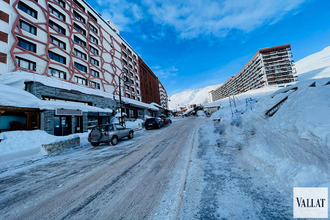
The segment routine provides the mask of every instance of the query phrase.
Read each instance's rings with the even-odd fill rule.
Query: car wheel
[[[95,147],[100,145],[99,144],[98,142],[91,143],[93,147],[94,145]]]
[[[113,145],[117,145],[118,141],[118,137],[117,136],[113,136],[111,140],[111,144]]]
[[[128,139],[132,139],[134,136],[134,132],[132,131],[131,130],[128,136]]]

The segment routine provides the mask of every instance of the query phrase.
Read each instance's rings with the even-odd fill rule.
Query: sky
[[[294,60],[297,61],[330,45],[330,0],[324,0],[194,0],[99,0],[95,1],[87,0],[89,4],[101,14],[103,18],[111,20],[120,30],[120,34],[149,66],[158,77],[166,89],[169,96],[188,89],[201,88],[206,86],[220,84],[226,81],[229,77],[237,74],[259,49],[290,43]]]

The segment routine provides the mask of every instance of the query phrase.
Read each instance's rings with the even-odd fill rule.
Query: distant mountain
[[[299,82],[300,81],[313,78],[319,78],[330,77],[330,46],[325,48],[321,51],[310,55],[296,62],[295,65],[297,72]],[[208,92],[220,86],[221,84],[218,85],[208,86],[204,88],[196,89],[191,89],[175,94],[170,97],[169,108],[171,109],[175,109],[179,106],[183,106],[187,105],[204,103],[209,101],[209,96]]]
[[[171,109],[175,109],[179,106],[183,106],[188,105],[197,104],[209,102],[209,92],[214,89],[220,86],[221,84],[217,85],[215,85],[204,87],[206,88],[194,89],[190,89],[170,96],[169,107]]]

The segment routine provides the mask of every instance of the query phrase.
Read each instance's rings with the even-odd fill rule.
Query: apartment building
[[[141,91],[142,101],[146,103],[156,103],[160,105],[159,81],[158,78],[143,60],[140,56],[139,58],[139,70],[141,78]]]
[[[40,127],[49,133],[54,134],[54,127],[59,126],[74,128],[73,121],[79,121],[83,126],[79,127],[79,132],[86,131],[88,126],[107,122],[119,105],[118,94],[124,97],[124,111],[131,112],[128,117],[143,117],[150,108],[142,102],[138,55],[128,43],[121,37],[118,29],[111,21],[105,20],[84,0],[5,0],[0,2],[0,75],[2,82],[12,83],[20,72],[24,77],[19,78],[24,81],[26,90],[42,100],[67,102],[93,106],[101,109],[103,111],[77,112],[68,109],[43,112],[40,118]],[[47,129],[44,122],[55,119],[65,124],[49,125]],[[63,81],[62,85],[56,81]],[[7,111],[2,117],[6,114],[12,114]],[[36,76],[34,80],[31,74]]]
[[[217,89],[210,91],[210,96],[212,101],[214,101],[225,98],[231,95],[234,95],[242,93],[252,89],[260,88],[261,87],[271,85],[281,85],[295,82],[295,73],[296,73],[292,59],[291,46],[290,44],[286,44],[278,46],[261,49],[257,52],[254,56],[244,67],[239,73],[231,77]]]
[[[168,109],[168,96],[166,91],[164,87],[160,81],[159,82],[159,87],[160,101],[160,105],[163,107],[161,108]]]

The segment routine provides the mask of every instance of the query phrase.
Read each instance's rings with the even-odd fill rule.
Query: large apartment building
[[[146,115],[154,115],[157,108],[142,102],[139,56],[134,50],[121,36],[118,29],[111,21],[103,19],[85,0],[2,0],[0,4],[0,84],[6,82],[7,85],[12,85],[14,81],[22,80],[26,91],[45,101],[64,101],[75,105],[78,109],[59,109],[60,105],[53,110],[38,110],[39,118],[35,124],[52,134],[56,133],[56,127],[70,127],[68,133],[61,133],[57,135],[63,135],[75,132],[76,123],[80,123],[79,132],[86,131],[88,126],[108,122],[111,116],[115,114],[115,110],[125,111],[127,117],[142,118]],[[11,113],[8,106],[4,106],[0,106],[5,111],[0,117],[13,116],[17,119],[22,118],[22,123],[27,123],[26,115],[18,109]],[[46,124],[45,122],[54,120],[65,124]],[[122,96],[124,104],[120,105],[118,95]],[[78,105],[89,105],[97,108],[85,108]],[[158,80],[156,95],[159,97]],[[149,67],[144,62],[144,66]]]
[[[122,92],[125,96],[139,101],[141,99],[139,83],[138,60],[138,56],[134,51],[119,34],[118,29],[109,21],[105,21],[85,0],[72,0],[68,1],[60,0],[41,0],[37,1],[17,0],[8,3],[2,2],[7,7],[1,7],[1,17],[3,21],[7,22],[7,26],[1,34],[1,40],[3,45],[0,50],[2,58],[0,73],[17,71],[22,70],[28,71],[38,74],[56,78],[86,87],[93,88],[110,93],[119,94],[119,79],[131,82],[129,86],[122,84]]]
[[[239,73],[231,77],[217,89],[210,91],[211,100],[214,101],[225,98],[229,96],[234,95],[245,92],[252,89],[259,88],[264,86],[273,85],[280,85],[295,82],[295,71],[291,51],[291,45],[289,44],[282,45],[268,48],[260,49],[248,63],[244,67]]]

